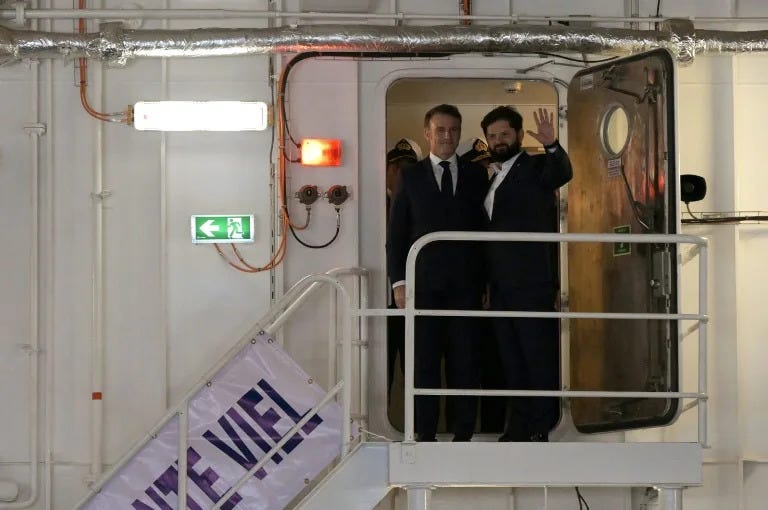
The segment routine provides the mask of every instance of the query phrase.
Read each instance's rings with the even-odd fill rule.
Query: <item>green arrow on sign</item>
[[[193,243],[246,243],[253,242],[253,227],[254,219],[253,215],[193,215],[191,218],[191,234]]]

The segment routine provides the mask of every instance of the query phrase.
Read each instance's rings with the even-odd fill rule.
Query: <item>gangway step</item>
[[[466,443],[390,443],[389,448],[389,483],[393,486],[429,485],[434,486],[507,486],[511,487],[558,486],[700,486],[702,482],[702,449],[698,443],[494,443],[470,442]]]
[[[369,510],[385,497],[390,489],[388,478],[388,457],[390,452],[388,443],[362,443],[349,455],[302,500],[295,508],[299,510],[324,510],[333,509],[356,510]]]

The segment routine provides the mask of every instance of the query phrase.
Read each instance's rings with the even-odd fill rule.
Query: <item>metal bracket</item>
[[[574,29],[588,29],[594,26],[595,22],[587,20],[581,19],[574,20],[569,20],[566,22],[559,22]],[[581,14],[574,14],[568,16],[577,16],[581,18],[589,17],[589,15]]]
[[[653,253],[653,275],[650,284],[653,292],[653,296],[658,298],[668,296],[672,294],[671,283],[671,277],[672,269],[671,254],[668,248],[664,248],[663,250]]]
[[[141,28],[145,21],[141,18],[127,18],[125,19],[121,19],[120,22],[126,28],[133,29],[137,29]],[[122,9],[126,9],[139,10],[143,8],[140,4],[136,3],[126,3],[121,6]]]
[[[14,23],[21,27],[25,26],[26,21],[25,12],[26,6],[26,2],[20,1],[14,2],[15,11],[16,17],[15,15]]]
[[[564,397],[560,400],[562,400],[562,405],[563,409],[565,409],[569,410],[572,408],[573,400],[571,397]],[[562,391],[568,391],[571,389],[569,385],[563,385],[562,387]]]
[[[20,344],[19,346],[23,352],[24,351],[26,355],[29,355],[37,354],[43,351],[39,348],[35,348],[30,344]]]
[[[94,199],[103,200],[110,197],[113,193],[109,190],[104,190],[99,193],[91,193],[91,197]]]
[[[46,124],[40,123],[35,123],[31,124],[26,124],[23,128],[26,133],[31,136],[40,136],[45,135],[47,128]]]

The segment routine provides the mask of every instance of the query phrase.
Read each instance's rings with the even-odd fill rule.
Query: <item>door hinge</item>
[[[671,254],[668,248],[653,253],[653,272],[650,284],[653,292],[653,297],[658,298],[662,298],[670,296],[672,292],[672,267]]]

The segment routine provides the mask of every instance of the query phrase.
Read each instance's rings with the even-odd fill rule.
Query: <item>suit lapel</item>
[[[458,163],[457,172],[457,179],[456,188],[454,196],[457,197],[461,194],[467,183],[466,173],[468,169],[467,166],[462,164],[463,163]]]
[[[493,222],[493,216],[495,216],[498,210],[497,204],[506,199],[504,197],[509,190],[513,189],[516,185],[515,181],[517,181],[520,177],[523,167],[528,164],[530,156],[526,152],[522,152],[517,158],[507,174],[496,190],[495,192],[494,199],[493,214],[489,221]]]
[[[523,167],[527,165],[530,157],[527,153],[523,152],[518,157],[513,165],[508,172],[506,176],[497,189],[497,195],[501,191],[509,189],[515,185],[512,183],[520,178]]]
[[[530,157],[527,153],[523,151],[517,158],[515,162],[509,172],[505,181],[515,181],[519,176],[520,170],[527,162]]]
[[[471,174],[474,172],[486,171],[482,167],[474,165],[470,163],[464,163],[460,162],[458,165],[457,176],[458,181],[457,184],[455,196],[458,197],[463,193],[470,192],[470,193],[475,192],[469,187],[474,180]]]
[[[421,165],[423,169],[424,174],[424,181],[427,188],[437,194],[440,194],[439,184],[436,179],[429,156],[421,161]]]

